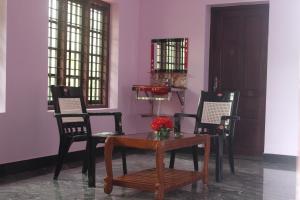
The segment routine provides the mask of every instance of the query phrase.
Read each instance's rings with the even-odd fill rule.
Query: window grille
[[[188,39],[186,38],[177,38],[173,39],[160,39],[152,40],[152,44],[151,55],[152,56],[151,61],[152,71],[159,72],[186,72],[187,70],[187,61]]]
[[[108,80],[109,56],[109,24],[110,4],[98,0],[49,0],[48,47],[48,105],[52,105],[52,96],[50,90],[50,85],[62,85],[79,87],[80,86],[83,90],[86,102],[89,107],[107,107]]]

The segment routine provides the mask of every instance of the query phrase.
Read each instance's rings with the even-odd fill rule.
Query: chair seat
[[[95,133],[91,136],[94,137],[105,137],[105,138],[109,136],[113,136],[120,135],[120,133],[112,132],[97,132],[99,133]]]
[[[74,141],[86,141],[88,136],[87,137],[87,133],[81,132],[83,133],[73,134],[66,134],[68,138],[70,138]]]

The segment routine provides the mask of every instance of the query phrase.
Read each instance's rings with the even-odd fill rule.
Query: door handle
[[[218,80],[216,76],[213,81],[213,92],[216,92],[217,86],[217,82]]]
[[[213,81],[213,92],[216,92],[220,90],[220,81],[216,75]]]

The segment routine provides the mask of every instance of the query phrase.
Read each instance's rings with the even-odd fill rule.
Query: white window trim
[[[6,106],[6,52],[7,42],[6,38],[7,26],[7,13],[6,15],[7,7],[7,0],[0,0],[0,47],[0,113],[4,113],[6,109],[5,110]]]

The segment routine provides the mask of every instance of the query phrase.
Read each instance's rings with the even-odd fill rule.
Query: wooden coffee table
[[[208,165],[210,150],[210,136],[202,134],[201,135],[197,135],[189,133],[182,133],[182,136],[176,137],[172,134],[166,139],[157,139],[153,133],[143,133],[139,134],[134,134],[107,138],[105,145],[105,151],[104,153],[107,176],[104,180],[104,193],[111,194],[114,185],[142,190],[155,192],[155,199],[160,200],[164,198],[164,193],[171,190],[194,182],[201,179],[206,186],[208,182]],[[113,177],[112,162],[112,151],[115,146],[127,147],[155,151],[156,159],[156,168],[148,169],[117,177]],[[164,155],[166,151],[188,147],[190,147],[199,144],[204,144],[205,151],[204,156],[204,161],[202,171],[190,171],[165,168],[164,161]]]

